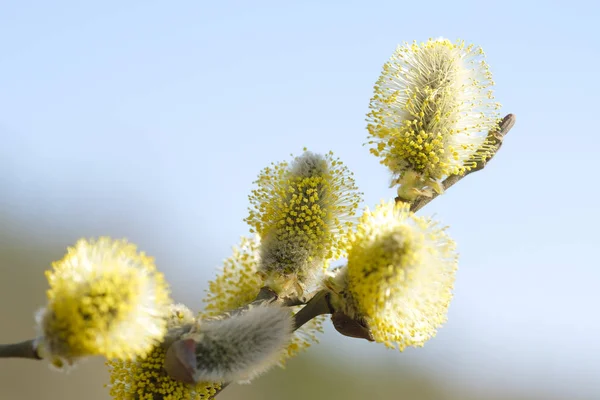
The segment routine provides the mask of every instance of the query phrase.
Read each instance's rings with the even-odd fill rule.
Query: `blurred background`
[[[219,399],[254,399],[559,400],[600,399],[600,348],[598,232],[600,217],[596,179],[599,139],[597,123],[600,6],[591,2],[459,1],[431,3],[391,1],[298,2],[112,1],[94,2],[24,0],[0,4],[0,344],[34,337],[34,312],[45,303],[46,282],[42,272],[80,237],[104,235],[127,238],[154,257],[172,285],[174,297],[199,311],[207,283],[242,235],[246,234],[247,195],[260,168],[301,152],[304,145],[317,152],[334,150],[354,173],[368,206],[393,196],[387,172],[362,144],[366,141],[365,117],[374,82],[398,43],[441,36],[464,39],[484,47],[497,85],[496,97],[518,120],[500,153],[484,171],[470,176],[420,212],[442,219],[459,245],[461,262],[448,322],[425,347],[399,353],[378,345],[337,335],[328,322],[320,345],[290,362],[287,370],[274,370],[249,385],[229,387]],[[67,376],[52,371],[43,363],[24,360],[0,360],[0,400],[59,399],[108,400],[107,374],[101,361],[89,361]]]

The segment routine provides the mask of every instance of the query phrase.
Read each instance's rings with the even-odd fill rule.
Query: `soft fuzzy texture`
[[[278,306],[256,306],[238,314],[231,315],[225,319],[205,320],[198,321],[195,327],[186,338],[192,338],[196,343],[196,356],[197,362],[195,380],[200,381],[211,381],[216,382],[231,381],[246,382],[261,374],[277,363],[292,337],[293,325],[292,313],[289,309]]]

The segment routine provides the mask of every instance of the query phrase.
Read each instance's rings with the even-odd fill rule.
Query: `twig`
[[[503,140],[506,135],[512,128],[516,122],[516,118],[514,114],[508,114],[502,120],[497,131],[489,132],[487,136],[487,142],[491,148],[485,150],[489,155],[482,160],[475,162],[475,166],[462,175],[452,175],[448,177],[441,183],[444,191],[449,188],[468,175],[477,171],[482,170],[498,151],[502,145]],[[428,196],[421,195],[411,202],[411,211],[416,212],[422,208],[434,199],[439,196],[439,193],[434,192],[432,195]],[[401,198],[397,197],[396,202],[404,201]]]
[[[328,292],[323,290],[317,293],[299,312],[294,315],[295,328],[294,331],[298,329],[306,323],[319,315],[330,314],[333,312],[329,300],[329,296]]]
[[[27,340],[19,343],[9,344],[0,344],[0,358],[20,358],[36,360],[42,360],[34,346],[34,340]]]
[[[332,320],[336,329],[342,334],[347,336],[367,339],[372,341],[373,339],[367,327],[360,321],[356,321],[338,312],[334,312],[329,301],[329,294],[325,291],[320,291],[294,316],[295,330],[299,328],[312,319],[320,315],[333,313]],[[497,131],[488,132],[487,143],[486,156],[479,159],[471,169],[462,175],[451,175],[441,183],[444,191],[452,186],[468,175],[477,171],[482,170],[501,148],[504,138],[515,124],[516,118],[514,114],[508,114],[502,120]],[[28,340],[19,343],[0,345],[0,358],[20,358],[36,360],[42,359],[34,347],[34,340]],[[267,288],[262,288],[252,304],[280,301],[285,306],[295,306],[305,304],[301,299],[279,299],[275,293]],[[410,203],[411,211],[416,212],[422,208],[434,199],[439,196],[438,192],[429,196],[421,195]],[[213,397],[226,388],[230,383],[224,383]],[[247,306],[234,311],[241,312]],[[400,197],[395,201],[403,201]],[[174,332],[174,336],[181,336]]]

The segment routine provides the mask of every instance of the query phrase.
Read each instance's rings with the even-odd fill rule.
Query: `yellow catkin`
[[[439,181],[450,174],[461,174],[473,167],[475,162],[484,157],[489,146],[485,139],[489,130],[497,129],[499,104],[495,102],[491,88],[494,83],[482,49],[459,40],[455,43],[439,37],[420,44],[415,43],[399,46],[386,64],[375,86],[367,119],[371,150],[394,174],[395,183],[411,187],[402,189],[404,194],[408,194],[410,190],[432,188],[439,190]]]
[[[96,240],[79,240],[67,253],[62,260],[53,263],[52,269],[46,272],[50,287],[47,293],[48,305],[37,314],[38,326],[41,337],[38,344],[42,352],[58,367],[71,363],[78,358],[91,355],[101,355],[111,358],[131,359],[136,356],[144,355],[157,343],[161,341],[166,331],[165,315],[167,306],[170,302],[167,285],[162,274],[157,272],[152,258],[138,252],[136,246],[125,241],[103,237]]]
[[[273,164],[262,171],[256,181],[257,189],[253,190],[249,198],[251,205],[249,215],[246,219],[252,230],[262,237],[260,271],[266,277],[267,285],[280,294],[301,294],[304,287],[315,280],[315,276],[323,272],[327,265],[327,260],[339,258],[343,253],[361,196],[356,187],[352,175],[342,163],[330,153],[324,156],[306,152],[289,163],[285,162]]]
[[[347,267],[341,271],[337,284],[331,286],[339,288],[332,303],[352,317],[366,321],[376,341],[402,350],[408,346],[422,346],[446,320],[447,311],[451,300],[457,262],[454,243],[436,223],[411,213],[407,205],[398,205],[390,202],[381,204],[373,211],[367,210],[361,218],[357,231],[350,245]]]

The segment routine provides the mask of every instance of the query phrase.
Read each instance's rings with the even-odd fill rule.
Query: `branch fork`
[[[253,302],[229,313],[234,314],[243,311],[254,305],[277,302],[284,306],[304,306],[294,316],[294,329],[298,329],[317,316],[330,314],[335,329],[341,334],[345,336],[373,341],[373,337],[365,321],[355,319],[332,307],[329,292],[325,290],[319,291],[308,301],[296,298],[280,298],[269,288],[263,287]],[[185,383],[192,384],[196,383],[194,378],[196,365],[195,348],[195,343],[193,339],[180,339],[185,332],[168,332],[164,345],[167,349],[165,364],[165,369],[172,378]],[[489,146],[486,150],[487,156],[475,163],[474,167],[462,175],[451,175],[444,180],[441,185],[444,191],[472,173],[484,169],[501,147],[505,137],[515,124],[516,118],[514,114],[507,114],[500,123],[498,130],[489,132],[487,136],[487,142]],[[0,345],[0,358],[18,358],[36,360],[42,359],[35,345],[36,340],[27,340],[19,343]],[[411,211],[416,212],[437,197],[440,193],[430,193],[418,195],[414,200],[408,201],[397,196],[396,201],[409,203]],[[217,394],[230,384],[225,382]]]

